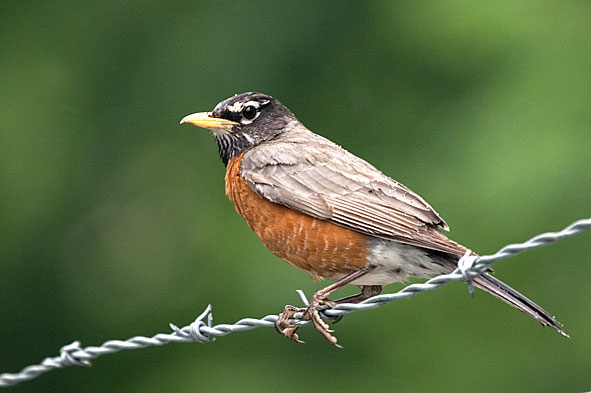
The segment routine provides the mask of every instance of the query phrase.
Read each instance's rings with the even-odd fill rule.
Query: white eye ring
[[[258,105],[250,105],[247,103],[243,108],[241,112],[241,117],[242,115],[241,121],[240,119],[241,124],[246,125],[250,124],[256,119],[257,119],[260,114],[260,109],[259,111]]]
[[[242,115],[245,119],[250,121],[254,120],[257,116],[258,114],[258,110],[252,105],[247,105],[242,111]]]

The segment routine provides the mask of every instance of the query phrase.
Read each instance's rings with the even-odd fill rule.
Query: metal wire
[[[0,373],[0,387],[8,387],[37,377],[52,370],[75,365],[90,366],[92,360],[100,356],[124,350],[137,349],[174,343],[198,342],[206,343],[234,332],[250,330],[260,327],[272,327],[279,315],[268,315],[260,319],[246,318],[231,324],[212,325],[212,308],[210,304],[191,324],[180,328],[170,323],[172,333],[161,333],[151,337],[137,336],[124,341],[118,340],[110,340],[99,346],[81,347],[80,343],[76,341],[61,348],[59,356],[46,358],[39,364],[26,367],[17,373]],[[469,251],[461,258],[455,271],[449,274],[437,276],[423,283],[409,285],[396,293],[379,295],[358,304],[340,304],[331,309],[326,308],[320,312],[328,320],[340,319],[343,315],[360,310],[367,310],[379,307],[399,299],[409,298],[425,291],[436,289],[452,281],[466,281],[472,294],[471,280],[483,273],[495,262],[518,254],[522,252],[547,245],[564,238],[578,234],[591,227],[591,218],[579,220],[559,232],[540,234],[523,243],[507,245],[496,253],[488,256],[472,256]],[[293,322],[298,325],[306,325],[310,322],[301,319],[302,314],[294,314]],[[298,291],[303,303],[308,305],[308,300],[302,291]]]

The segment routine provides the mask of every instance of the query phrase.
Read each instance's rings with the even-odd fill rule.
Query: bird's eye
[[[257,111],[255,107],[249,105],[243,109],[242,114],[245,119],[250,120],[254,119],[256,117]]]

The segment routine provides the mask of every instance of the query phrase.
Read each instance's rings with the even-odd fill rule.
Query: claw
[[[294,342],[303,343],[299,338],[296,332],[299,326],[290,324],[290,318],[298,312],[302,312],[302,319],[311,321],[314,327],[329,343],[338,348],[343,348],[337,342],[337,338],[331,334],[335,332],[330,329],[328,324],[322,320],[318,308],[325,305],[333,309],[340,301],[335,302],[328,299],[328,296],[343,286],[350,283],[363,276],[374,269],[376,267],[370,267],[354,271],[337,281],[314,294],[311,302],[307,308],[298,308],[293,306],[287,305],[282,314],[279,315],[275,325],[277,331]],[[351,298],[359,301],[378,293],[381,291],[381,286],[370,286],[363,287],[362,294]]]
[[[315,314],[311,318],[315,330],[319,332],[328,342],[338,348],[343,348],[337,344],[337,338],[331,334],[335,332],[330,329],[328,325],[321,319],[319,313],[317,309],[314,309],[313,314]]]
[[[305,342],[300,340],[297,331],[299,327],[290,323],[290,319],[297,313],[302,313],[302,319],[311,321],[315,329],[331,344],[338,348],[343,348],[337,343],[337,339],[332,335],[333,331],[326,322],[322,320],[318,307],[325,305],[331,306],[335,304],[331,301],[329,301],[321,295],[320,296],[314,295],[312,302],[307,308],[299,308],[288,305],[280,315],[275,323],[276,330],[281,334],[292,341],[302,344]]]
[[[305,344],[305,342],[299,339],[299,337],[297,333],[296,332],[298,328],[298,327],[293,326],[283,330],[281,333],[286,337],[292,341],[299,344]]]
[[[317,331],[331,344],[338,348],[343,348],[337,342],[337,338],[331,334],[334,332],[325,321],[322,320],[318,308],[323,305],[328,305],[329,307],[333,307],[337,304],[327,299],[325,295],[317,293],[313,297],[310,305],[307,309],[304,317],[308,317],[312,322],[315,329]]]
[[[300,340],[298,334],[296,333],[299,327],[294,325],[290,324],[289,319],[295,314],[299,312],[305,313],[308,310],[287,305],[284,310],[282,314],[279,315],[275,325],[276,330],[281,334],[292,341],[301,344],[305,343],[304,341]]]

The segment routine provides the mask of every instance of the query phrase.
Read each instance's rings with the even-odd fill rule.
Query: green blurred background
[[[324,286],[272,256],[243,223],[224,194],[224,169],[210,134],[177,122],[188,113],[209,110],[227,96],[246,91],[262,91],[280,99],[310,128],[335,141],[421,194],[451,224],[451,237],[480,253],[491,253],[506,244],[563,227],[591,214],[591,3],[584,1],[515,1],[285,2],[82,2],[66,1],[3,1],[0,5],[0,250],[0,372],[13,372],[57,353],[60,347],[79,338],[86,347],[111,339],[169,331],[168,322],[184,326],[212,302],[215,324],[280,312],[286,303],[299,304],[296,288],[311,293]],[[569,340],[480,291],[472,301],[460,283],[372,311],[350,315],[334,328],[344,350],[335,350],[308,327],[300,332],[307,345],[293,345],[269,328],[234,334],[205,345],[171,345],[102,357],[89,369],[77,367],[56,371],[12,389],[16,392],[309,391],[392,391],[581,392],[591,389],[591,234],[585,234],[495,265],[497,275],[557,315],[573,338]]]

